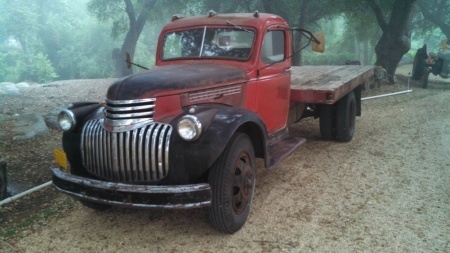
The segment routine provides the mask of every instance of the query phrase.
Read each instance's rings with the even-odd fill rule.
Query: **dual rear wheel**
[[[355,130],[356,114],[356,108],[357,108],[355,95],[353,91],[342,98],[335,104],[331,105],[321,105],[319,113],[319,119],[320,129],[321,135],[324,140],[337,140],[341,142],[349,142],[352,138],[354,134]]]

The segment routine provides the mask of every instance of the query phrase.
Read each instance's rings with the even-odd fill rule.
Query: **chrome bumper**
[[[182,185],[167,186],[145,185],[139,185],[108,182],[72,175],[58,168],[52,168],[53,180],[53,184],[59,191],[82,200],[86,200],[109,205],[129,207],[146,208],[177,209],[182,209],[206,207],[211,205],[212,192],[209,184],[205,183],[200,184]]]

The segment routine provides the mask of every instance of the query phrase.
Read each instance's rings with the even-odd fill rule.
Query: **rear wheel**
[[[337,140],[343,142],[347,142],[351,140],[353,136],[355,130],[356,114],[356,101],[354,93],[351,92],[342,98],[337,102],[336,115],[337,119],[336,120],[336,130],[337,134],[336,136]]]
[[[321,104],[319,113],[320,113],[319,117],[320,131],[322,138],[323,139],[329,141],[334,140],[336,137],[336,123],[335,110],[335,106],[333,105],[322,105]]]
[[[425,46],[419,49],[418,49],[414,58],[412,73],[412,79],[415,80],[420,80],[422,77],[424,73],[425,65],[427,57],[426,49],[426,45],[423,45]]]
[[[245,223],[249,214],[254,194],[256,177],[254,151],[252,144],[248,136],[242,133],[237,133],[232,139],[225,149],[223,153],[213,165],[210,171],[209,180],[212,190],[212,205],[209,212],[209,218],[211,223],[217,230],[227,233],[233,233],[239,230]]]
[[[429,68],[425,67],[424,69],[424,73],[422,77],[422,88],[426,89],[428,85],[428,81],[430,72]]]

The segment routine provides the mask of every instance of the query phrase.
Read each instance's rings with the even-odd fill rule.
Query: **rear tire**
[[[426,49],[426,45],[425,44],[422,48],[418,49],[414,58],[412,73],[412,79],[415,80],[419,80],[423,77],[425,66],[426,61],[427,57]]]
[[[333,105],[322,105],[321,104],[319,113],[320,113],[319,117],[320,131],[322,139],[328,141],[335,140],[336,138],[336,123],[335,110],[335,106]]]
[[[425,89],[428,87],[428,81],[430,72],[429,68],[425,67],[424,70],[424,72],[422,78],[422,88]]]
[[[353,91],[342,98],[337,102],[336,115],[337,118],[336,121],[337,126],[336,127],[337,136],[336,137],[338,141],[345,142],[349,142],[352,138],[355,131],[356,113],[356,101],[355,96]]]
[[[242,133],[236,133],[218,159],[213,165],[209,174],[209,180],[212,190],[212,204],[209,213],[209,220],[213,227],[222,232],[229,233],[233,233],[239,230],[246,222],[251,207],[254,194],[256,174],[255,163],[255,158],[253,146],[248,136]]]

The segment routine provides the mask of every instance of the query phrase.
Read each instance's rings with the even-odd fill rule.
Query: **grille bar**
[[[105,116],[105,124],[111,127],[113,132],[119,132],[131,129],[123,129],[129,126],[134,126],[130,128],[134,128],[137,124],[140,126],[153,122],[153,118],[156,98],[150,98],[148,99],[124,100],[112,100],[106,99],[106,103],[104,112]]]
[[[118,182],[148,182],[157,181],[163,178],[167,175],[169,168],[169,146],[172,130],[172,126],[166,124],[154,123],[146,125],[140,128],[122,132],[109,132],[103,129],[101,120],[92,120],[87,122],[83,129],[81,143],[83,164],[89,172],[101,178]]]

